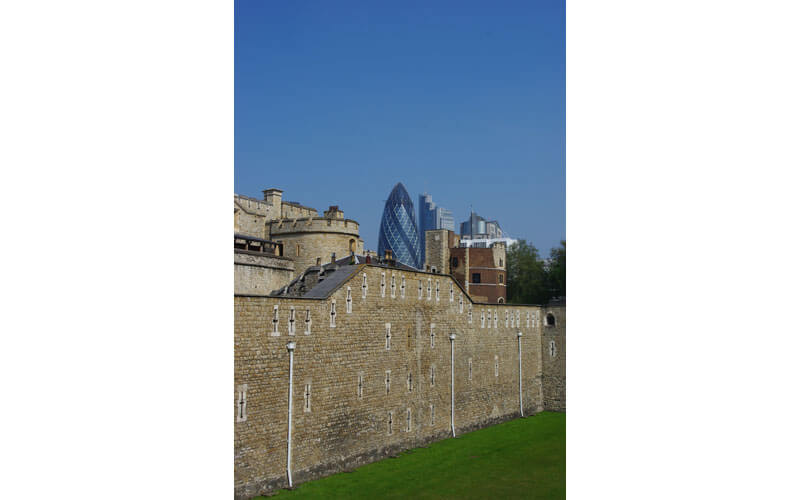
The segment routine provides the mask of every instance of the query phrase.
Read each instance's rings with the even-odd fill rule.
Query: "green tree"
[[[565,240],[561,240],[559,248],[553,248],[550,252],[550,264],[548,272],[549,277],[550,287],[553,291],[553,296],[566,296],[566,255]]]
[[[507,303],[540,304],[545,304],[554,296],[565,296],[566,274],[566,258],[565,241],[561,241],[561,247],[551,249],[549,265],[541,258],[537,249],[531,244],[524,240],[520,240],[507,251]]]

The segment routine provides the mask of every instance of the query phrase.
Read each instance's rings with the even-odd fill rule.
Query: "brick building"
[[[454,278],[467,292],[475,301],[493,303],[505,303],[507,298],[506,289],[507,268],[506,255],[506,247],[504,242],[494,242],[489,248],[463,247],[459,244],[461,238],[452,231],[442,229],[427,231],[426,236],[425,263],[427,271],[451,274]]]

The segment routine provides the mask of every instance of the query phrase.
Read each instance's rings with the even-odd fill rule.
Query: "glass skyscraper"
[[[460,231],[463,238],[480,238],[484,239],[499,238],[503,238],[503,232],[498,222],[496,221],[487,221],[482,217],[472,211],[469,219],[460,225]]]
[[[451,211],[442,207],[437,207],[430,194],[425,193],[419,196],[419,216],[418,221],[420,236],[421,248],[424,261],[425,243],[425,231],[436,229],[447,229],[451,231],[455,231],[453,215]]]
[[[397,183],[392,190],[386,202],[380,224],[378,243],[378,253],[382,257],[387,249],[391,250],[396,261],[421,270],[424,265],[418,229],[415,219],[414,207],[410,197],[402,183]]]

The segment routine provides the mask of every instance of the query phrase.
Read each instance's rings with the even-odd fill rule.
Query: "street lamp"
[[[294,341],[290,341],[286,347],[289,353],[290,359],[289,382],[288,413],[288,427],[287,450],[287,475],[289,488],[293,487],[292,486],[291,461],[291,456],[292,448],[291,444],[292,436],[292,428],[293,384],[293,355],[296,345]]]
[[[451,426],[452,436],[455,437],[454,414],[454,344],[456,337],[455,333],[450,333],[449,337],[451,348]]]

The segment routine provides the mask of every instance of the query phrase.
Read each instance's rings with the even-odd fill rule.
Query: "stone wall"
[[[293,261],[287,258],[268,255],[238,250],[234,250],[234,280],[235,288],[234,293],[240,295],[266,295],[290,282],[295,272],[295,265]]]
[[[234,195],[234,233],[242,234],[259,238],[267,238],[265,222],[272,218],[273,211],[271,206],[266,202],[239,195]]]
[[[443,229],[437,230],[429,230],[425,232],[425,270],[431,270],[436,269],[436,272],[450,274],[450,250],[448,234],[449,230]]]
[[[547,314],[553,314],[555,321],[555,326],[542,326],[542,348],[544,391],[544,409],[554,411],[566,411],[566,379],[565,375],[566,361],[565,341],[566,321],[566,306],[548,307],[543,310],[540,326],[545,322]]]
[[[364,242],[359,235],[359,224],[351,219],[345,219],[343,213],[337,206],[333,206],[327,211],[328,217],[319,217],[318,210],[290,201],[283,201],[283,191],[273,188],[264,190],[264,201],[241,195],[234,194],[234,233],[285,243],[283,256],[295,262],[293,274],[284,282],[279,284],[276,288],[285,285],[298,273],[315,264],[318,257],[324,262],[329,262],[331,253],[336,253],[338,258],[346,257],[352,251],[360,255],[364,254]],[[265,271],[241,271],[248,280],[255,282],[262,278]]]
[[[362,265],[327,299],[235,296],[235,369],[234,392],[235,438],[235,497],[246,498],[286,486],[288,356],[286,342],[294,340],[293,477],[295,484],[354,467],[450,436],[450,333],[455,333],[455,427],[458,434],[519,416],[517,332],[521,332],[523,405],[527,416],[544,408],[542,380],[542,334],[541,307],[473,303],[450,276]],[[331,325],[331,307],[335,303],[335,326]],[[294,314],[294,332],[289,332],[290,315]],[[348,312],[348,288],[353,312]],[[306,334],[306,314],[311,320]],[[361,288],[366,275],[367,289]]]
[[[308,207],[292,202],[282,202],[282,208],[281,217],[289,219],[299,218],[318,217],[319,215],[318,211],[312,207]]]
[[[306,218],[290,220],[283,219],[271,222],[269,226],[270,239],[284,243],[284,256],[293,260],[298,273],[315,264],[318,256],[324,264],[330,261],[331,253],[335,253],[338,259],[349,255],[351,249],[357,254],[363,254],[363,241],[359,236],[359,227],[357,222],[347,219]]]
[[[494,265],[499,268],[505,269],[507,265],[506,260],[506,247],[505,243],[497,242],[492,245],[492,254]]]
[[[282,201],[282,191],[275,189],[264,190],[265,200],[260,200],[246,196],[234,194],[234,232],[237,233],[260,238],[269,238],[268,222],[283,218],[290,219],[318,217],[319,213],[316,209],[293,202]]]

